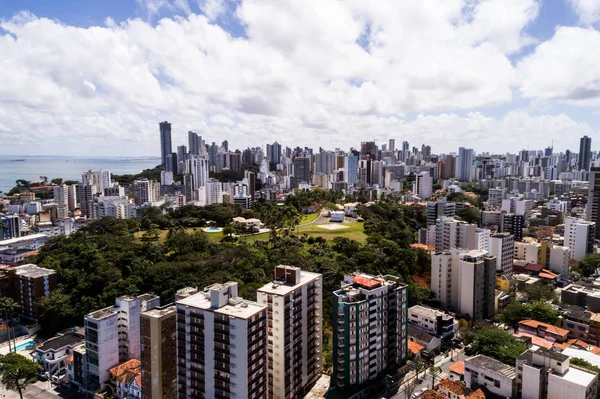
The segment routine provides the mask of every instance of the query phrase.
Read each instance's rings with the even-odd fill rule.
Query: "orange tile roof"
[[[523,325],[536,329],[541,326],[546,328],[546,331],[556,334],[561,335],[567,335],[569,331],[565,329],[560,328],[550,324],[537,321],[537,320],[530,319],[528,320],[524,320],[519,322],[519,325]]]
[[[567,342],[563,343],[554,343],[553,346],[555,348],[562,350],[569,348],[570,348],[571,345]]]
[[[424,349],[424,346],[421,345],[413,341],[409,340],[408,341],[408,347],[411,352],[416,355],[417,354],[422,350]]]
[[[518,333],[513,334],[513,336],[518,337],[527,337],[531,338],[531,343],[535,345],[543,347],[547,349],[551,349],[555,344],[552,342],[545,339],[528,333],[520,332]]]
[[[419,397],[419,398],[424,399],[448,399],[448,396],[442,393],[443,392],[436,391],[432,389],[428,389],[428,390],[422,393]]]
[[[137,377],[141,372],[141,364],[140,360],[135,359],[131,359],[114,367],[109,370],[109,372],[117,381],[121,383],[125,383],[130,382],[135,377],[137,381]]]
[[[486,397],[485,393],[483,392],[481,388],[479,388],[467,396],[466,395],[466,399],[485,399]]]
[[[465,366],[463,361],[456,361],[456,362],[449,366],[449,371],[455,373],[455,374],[464,375]]]
[[[428,251],[435,251],[435,246],[431,245],[422,244],[418,243],[416,243],[409,245],[413,248],[418,249],[422,249]]]
[[[457,381],[450,380],[449,378],[444,378],[446,379],[441,380],[438,385],[438,389],[442,389],[449,392],[459,396],[464,396],[466,392],[466,388],[461,382]]]
[[[381,284],[381,281],[375,277],[371,278],[360,276],[354,276],[353,278],[353,282],[366,287],[374,287]]]

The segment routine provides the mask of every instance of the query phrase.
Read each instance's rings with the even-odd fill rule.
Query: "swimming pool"
[[[216,227],[211,227],[206,229],[207,232],[217,232],[221,231],[221,229]]]
[[[23,342],[16,346],[16,352],[23,350],[28,349],[34,346],[34,343],[32,339],[30,339]]]

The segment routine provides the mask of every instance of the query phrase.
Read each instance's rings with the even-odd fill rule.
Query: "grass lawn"
[[[313,237],[322,237],[327,240],[331,240],[336,237],[345,237],[362,243],[366,241],[367,237],[364,231],[364,223],[358,222],[344,222],[340,224],[348,228],[329,230],[318,227],[320,225],[312,225],[299,228],[299,234],[305,233]]]
[[[300,223],[300,225],[302,225],[310,223],[316,220],[319,216],[321,212],[322,211],[318,211],[318,212],[311,214],[306,214],[302,216]]]

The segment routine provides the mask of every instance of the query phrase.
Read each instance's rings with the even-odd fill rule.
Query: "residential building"
[[[160,306],[160,298],[149,294],[138,296],[122,296],[117,298],[115,305],[85,315],[85,338],[87,362],[87,373],[89,377],[89,388],[93,390],[104,387],[105,383],[109,380],[109,369],[127,360],[140,358],[140,312]]]
[[[171,154],[172,152],[171,128],[171,124],[166,121],[159,123],[160,133],[161,157],[161,164],[166,167],[167,161],[167,155]]]
[[[20,220],[18,214],[0,214],[0,225],[4,225],[5,228],[0,229],[0,241],[8,240],[20,237]]]
[[[568,338],[569,331],[565,329],[549,324],[530,319],[531,320],[523,320],[519,322],[519,326],[518,328],[519,332],[522,332],[537,336],[553,342],[557,342],[559,343],[566,342]]]
[[[457,248],[469,250],[480,250],[487,251],[490,234],[490,230],[478,228],[476,225],[467,223],[453,218],[445,217],[441,217],[436,222],[436,251],[444,251]]]
[[[435,297],[444,309],[449,309],[470,317],[474,320],[488,319],[494,315],[495,291],[496,257],[487,255],[486,251],[474,251],[463,252],[454,250],[450,252],[438,252],[432,256],[431,289]]]
[[[229,282],[222,284],[214,284],[201,291],[190,289],[179,292],[176,300],[177,316],[177,366],[178,398],[242,398],[255,399],[267,397],[268,388],[267,313],[267,306],[241,299],[238,295],[238,282]]]
[[[448,202],[446,198],[442,197],[435,202],[427,202],[427,226],[431,226],[435,225],[438,218],[445,217],[453,218],[456,214],[456,202]]]
[[[564,310],[562,312],[562,321],[563,319],[562,327],[569,331],[568,336],[571,339],[579,339],[587,341],[588,339],[590,327],[590,319],[597,314],[589,311],[577,306],[561,305]]]
[[[32,354],[33,360],[42,366],[44,373],[49,376],[55,376],[57,381],[67,373],[67,358],[72,355],[73,349],[83,343],[84,334],[74,331],[60,332],[57,336],[44,341],[41,345],[37,346]]]
[[[304,271],[297,267],[280,265],[275,268],[275,281],[257,289],[257,303],[268,307],[269,341],[269,371],[268,390],[270,398],[279,399],[294,398],[302,393],[321,376],[322,367],[322,275]]]
[[[430,334],[440,337],[445,340],[451,339],[458,330],[458,321],[453,317],[441,311],[420,305],[416,305],[408,309],[408,322],[413,325],[418,327]]]
[[[586,255],[594,252],[594,240],[596,236],[596,223],[574,218],[568,217],[565,218],[564,239],[564,245],[570,248],[571,252],[570,254],[572,259],[579,261]]]
[[[16,266],[7,270],[10,287],[10,295],[14,300],[20,304],[20,315],[30,320],[37,321],[41,312],[40,307],[40,303],[44,298],[48,298],[57,285],[58,281],[58,276],[55,270],[40,267],[33,264],[25,264],[27,265]]]
[[[549,265],[550,270],[556,273],[561,274],[566,278],[570,278],[570,248],[563,246],[551,245],[549,251],[550,253],[548,267]]]
[[[491,393],[500,397],[507,398],[512,398],[515,392],[516,384],[516,371],[514,366],[507,365],[489,357],[482,355],[477,355],[465,360],[465,369],[464,380],[467,387],[473,389],[480,387],[484,387]]]
[[[151,309],[141,313],[140,329],[141,343],[141,377],[142,399],[177,399],[177,364],[176,307],[173,303],[165,306]]]
[[[496,257],[496,271],[502,274],[507,274],[512,272],[512,268],[514,257],[514,237],[509,233],[498,233],[490,236],[489,245],[489,254]]]
[[[293,168],[293,173],[291,181],[291,188],[295,189],[299,187],[300,183],[310,183],[310,172],[311,168],[310,165],[311,161],[310,157],[295,157],[292,164]]]
[[[502,207],[502,202],[506,197],[506,189],[502,188],[490,188],[488,191],[488,199],[487,204],[489,209],[498,209]]]
[[[593,287],[588,287],[576,284],[570,284],[561,289],[561,303],[583,307],[587,307],[588,310],[595,313],[600,313],[600,289]]]
[[[413,184],[413,194],[416,195],[425,201],[431,197],[432,193],[433,180],[429,172],[422,172],[417,174],[415,182]]]
[[[600,220],[600,167],[591,167],[589,175],[589,180],[587,202],[586,215],[588,220],[597,224]],[[596,229],[596,239],[600,239],[600,229]]]
[[[157,200],[156,192],[161,190],[158,186],[158,191],[155,187],[155,182],[147,179],[143,179],[134,181],[134,190],[135,194],[136,204],[141,205],[147,203],[151,203]]]
[[[541,244],[536,242],[518,242],[514,241],[514,259],[526,261],[528,263],[533,263],[538,264],[540,261],[540,254]]]
[[[458,157],[456,163],[456,178],[460,181],[469,181],[473,180],[473,169],[474,153],[473,149],[468,149],[460,146]]]
[[[278,164],[281,163],[281,155],[282,153],[281,146],[277,141],[272,144],[267,144],[266,149],[266,155],[270,163]]]
[[[188,143],[189,153],[193,155],[200,155],[203,153],[202,144],[202,137],[196,133],[192,131],[188,131]],[[178,146],[178,159],[183,158],[186,152],[183,148],[180,152]]]
[[[481,399],[486,397],[485,394],[481,388],[474,390],[466,387],[461,381],[444,378],[437,385],[435,390],[428,390],[419,397],[425,399]],[[463,375],[464,373],[464,363],[460,362],[462,365]]]
[[[333,373],[330,384],[341,388],[355,386],[377,378],[403,364],[407,358],[407,285],[399,283],[396,276],[374,276],[358,273],[345,277],[341,289],[333,293],[334,310],[332,323],[333,327]]]
[[[570,366],[570,357],[566,355],[541,347],[534,346],[519,356],[516,361],[517,375],[516,396],[523,399],[561,399],[565,398],[580,399],[590,399],[596,397],[597,383],[598,376],[594,373]]]
[[[114,367],[109,370],[110,381],[110,385],[115,388],[115,397],[122,399],[136,399],[141,398],[142,391],[141,380],[141,365],[139,359],[131,359]]]
[[[502,213],[502,219],[501,232],[507,232],[513,235],[515,241],[522,241],[523,237],[523,230],[525,223],[525,219],[524,215],[512,213]]]
[[[358,170],[359,156],[350,154],[344,157],[344,180],[349,186],[353,185],[358,179]]]
[[[15,265],[23,261],[30,256],[36,255],[40,249],[50,237],[46,234],[39,233],[0,241],[0,263],[4,264]]]

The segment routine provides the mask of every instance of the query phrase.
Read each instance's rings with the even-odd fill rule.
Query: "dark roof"
[[[69,346],[74,346],[82,342],[83,342],[83,338],[77,334],[68,334],[52,338],[44,342],[40,347],[36,348],[37,351],[41,351],[45,352],[53,350],[57,350],[64,347]]]
[[[409,338],[413,338],[418,342],[422,342],[428,344],[433,340],[436,338],[432,335],[421,329],[410,324],[408,324],[408,334]]]
[[[470,364],[474,365],[486,370],[501,374],[508,378],[513,379],[516,377],[516,372],[514,366],[507,365],[501,362],[491,358],[484,355],[476,355],[476,356],[469,358],[465,360],[465,365],[466,367]]]

